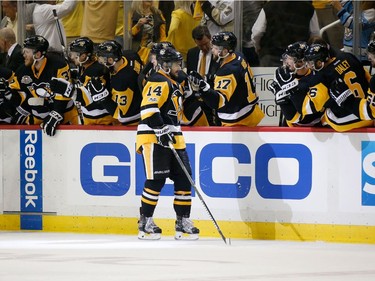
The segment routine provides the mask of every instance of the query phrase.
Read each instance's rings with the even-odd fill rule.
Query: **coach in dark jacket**
[[[9,28],[4,28],[0,30],[0,49],[3,56],[3,59],[1,65],[12,70],[12,71],[16,71],[19,66],[24,64],[24,59],[22,51],[22,47],[17,43],[16,42],[16,38],[13,29]]]
[[[211,35],[207,27],[208,26],[201,26],[201,25],[194,28],[192,32],[192,36],[197,46],[188,50],[187,57],[187,73],[190,73],[192,71],[197,71],[202,77],[206,77],[207,82],[213,87],[214,75],[219,67],[219,63],[214,60],[211,51]],[[210,125],[219,125],[216,116],[216,112],[214,111],[206,105],[202,103],[202,107],[205,112]]]

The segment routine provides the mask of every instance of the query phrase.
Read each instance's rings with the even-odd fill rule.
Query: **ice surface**
[[[32,232],[0,232],[0,281],[113,281],[151,280],[156,281],[222,281],[251,280],[269,281],[273,280],[302,281],[309,280],[330,281],[375,280],[375,245],[357,244],[344,244],[313,242],[291,242],[248,240],[232,240],[230,246],[225,244],[220,238],[204,238],[197,241],[176,241],[171,237],[163,237],[158,241],[141,241],[135,236]]]

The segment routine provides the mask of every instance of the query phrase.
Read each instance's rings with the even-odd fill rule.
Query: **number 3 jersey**
[[[235,53],[233,53],[224,59],[216,73],[214,83],[214,88],[202,93],[202,98],[207,105],[213,109],[217,109],[218,116],[223,126],[243,126],[254,127],[261,121],[264,115],[258,104],[258,99],[252,79],[253,79],[253,75],[249,65],[241,56]]]
[[[141,65],[137,61],[129,60],[123,56],[122,59],[122,63],[116,71],[111,71],[109,81],[107,81],[106,85],[111,97],[105,103],[101,103],[101,105],[112,117],[123,125],[127,125],[132,126],[137,125],[140,119],[140,105],[142,97],[137,83],[137,79],[141,69]],[[79,98],[85,107],[93,103],[90,93],[86,90],[81,91],[82,96]]]
[[[149,78],[143,89],[142,95],[141,112],[141,120],[138,126],[137,134],[136,147],[137,152],[139,152],[142,145],[148,143],[158,143],[154,131],[155,128],[160,128],[164,125],[168,125],[170,130],[174,135],[177,143],[173,145],[177,149],[184,149],[186,146],[182,133],[180,123],[182,116],[182,96],[183,90],[181,85],[159,70]]]

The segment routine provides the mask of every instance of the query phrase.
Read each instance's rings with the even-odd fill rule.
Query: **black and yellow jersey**
[[[253,83],[253,74],[251,69],[246,60],[236,53],[228,54],[228,57],[224,58],[219,68],[216,73],[214,81],[214,88],[202,93],[202,98],[207,105],[213,109],[217,109],[218,116],[223,126],[237,126],[239,125],[252,127],[257,125],[262,119],[264,115],[258,104],[258,97],[255,91],[255,87]]]
[[[366,99],[369,86],[370,74],[364,68],[360,61],[353,55],[349,53],[341,53],[336,56],[332,60],[326,67],[317,73],[320,78],[321,83],[325,85],[329,89],[331,85],[337,78],[341,78],[352,92],[356,98],[362,99]],[[350,130],[356,128],[368,127],[373,126],[373,122],[364,118],[363,107],[358,107],[357,110],[338,106],[331,98],[327,103],[325,112],[322,118],[322,123],[323,125],[327,124],[335,130],[341,132]]]
[[[80,103],[82,113],[83,117],[83,121],[84,125],[111,125],[118,124],[117,120],[113,118],[103,106],[98,103],[94,103],[90,100],[88,100],[84,88],[80,87],[77,93],[76,101]],[[109,78],[109,73],[106,67],[100,63],[95,59],[88,64],[84,67],[79,67],[79,73],[78,86],[86,87],[88,82],[94,77],[99,77],[105,86]]]
[[[17,69],[14,78],[9,85],[13,93],[17,92],[19,94],[12,94],[12,101],[16,106],[20,106],[31,114],[32,118],[29,118],[31,124],[38,124],[42,123],[43,119],[48,115],[51,110],[55,110],[64,116],[63,124],[78,124],[78,114],[73,100],[69,98],[66,98],[61,95],[56,95],[51,91],[49,81],[54,77],[70,80],[69,66],[63,59],[56,56],[48,57],[49,56],[42,58],[42,65],[39,71],[36,70],[34,65],[30,66],[26,66],[24,65]],[[34,99],[33,102],[29,99]],[[35,99],[40,101],[35,102]]]
[[[325,105],[329,98],[328,88],[319,81],[311,70],[308,70],[305,75],[301,76],[295,75],[299,83],[298,90],[289,97],[291,98],[284,103],[280,105],[281,109],[286,120],[286,122],[289,127],[304,126],[313,126],[320,125],[320,121],[325,109]]]
[[[12,117],[15,113],[15,106],[9,101],[5,98],[4,96],[0,97],[0,124],[10,124],[11,122]],[[0,66],[0,79],[1,79],[0,83],[2,83],[6,85],[9,85],[9,81],[13,81],[15,73],[10,69],[2,66]]]
[[[185,91],[183,94],[183,113],[181,119],[181,125],[186,126],[209,126],[209,123],[206,114],[202,108],[202,100],[198,100],[192,92],[191,90],[188,96]],[[151,77],[156,71],[156,69],[152,67],[152,63],[150,61],[142,71],[142,72],[138,79],[138,84],[142,91],[144,86],[147,82],[149,77]],[[184,89],[189,81],[183,81],[181,84]]]
[[[174,135],[177,143],[173,145],[177,149],[184,149],[186,146],[182,133],[180,123],[182,116],[183,89],[181,85],[160,70],[159,71],[150,76],[146,84],[143,89],[142,95],[141,112],[141,120],[139,123],[137,133],[136,148],[137,152],[140,152],[140,148],[143,144],[150,143],[157,143],[157,139],[154,132],[155,129],[168,125],[170,130]]]
[[[101,103],[106,111],[116,120],[123,125],[137,125],[140,119],[140,106],[142,98],[137,82],[137,79],[142,67],[140,63],[135,60],[129,60],[122,56],[122,62],[117,71],[110,72],[110,77],[106,84],[106,87],[110,94],[111,98],[107,103]],[[82,91],[83,98],[86,106],[92,102],[91,96],[86,91]]]
[[[209,123],[206,114],[203,109],[202,106],[202,101],[198,100],[195,96],[196,95],[192,94],[188,96],[184,95],[183,104],[183,112],[180,123],[184,126],[209,126]]]
[[[343,107],[354,114],[362,120],[375,120],[375,75],[373,75],[370,80],[370,84],[368,92],[366,98],[359,98],[351,99],[350,102],[344,102],[342,105]]]

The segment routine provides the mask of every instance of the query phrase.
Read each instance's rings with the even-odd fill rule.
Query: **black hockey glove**
[[[11,91],[5,80],[0,78],[0,99],[3,100],[5,99],[10,100],[11,96]]]
[[[80,71],[79,67],[73,67],[75,68],[70,68],[70,74],[72,81],[74,81],[75,82],[79,80],[80,76]]]
[[[16,106],[16,111],[13,117],[12,118],[11,123],[14,124],[20,125],[22,124],[26,124],[27,117],[31,114],[28,111],[24,109],[20,106],[18,106],[17,108]]]
[[[188,77],[188,79],[190,82],[194,91],[200,91],[205,92],[209,90],[210,88],[210,86],[203,78],[199,73],[195,71],[191,71]]]
[[[298,85],[298,81],[295,77],[295,74],[292,72],[287,68],[283,66],[276,68],[275,75],[275,79],[274,79],[280,86],[283,91],[288,91],[291,93],[289,94],[294,94],[297,89]]]
[[[340,106],[341,106],[346,102],[351,100],[355,98],[352,92],[341,78],[338,78],[332,82],[329,91],[330,97]]]
[[[105,100],[109,95],[109,91],[105,88],[103,84],[101,83],[100,78],[92,78],[88,84],[87,87],[90,94],[94,102],[101,102]]]
[[[268,88],[275,96],[275,101],[277,105],[279,105],[287,103],[290,99],[290,92],[288,91],[283,91],[278,82],[274,80],[268,87]]]
[[[165,125],[159,129],[154,129],[155,134],[157,139],[158,144],[164,147],[169,147],[169,142],[176,143],[176,140],[172,132],[170,132],[168,125]]]
[[[177,72],[177,77],[175,79],[177,82],[181,84],[182,83],[185,81],[187,81],[188,75],[182,70],[181,70]]]
[[[58,112],[53,110],[49,114],[43,121],[42,126],[44,133],[45,133],[49,136],[54,136],[56,132],[56,127],[60,124],[63,119],[63,116],[59,113]]]
[[[66,80],[62,78],[59,78],[53,77],[50,82],[50,87],[53,93],[59,94],[67,98],[72,98],[73,95],[75,91],[75,88],[73,84]]]

